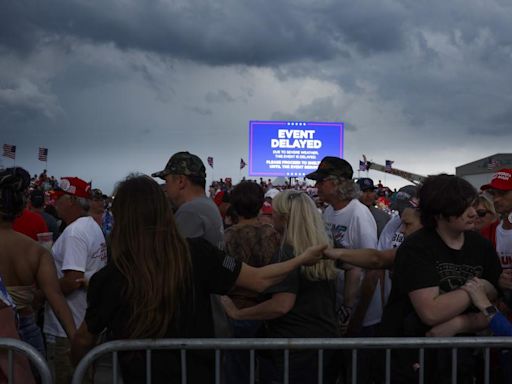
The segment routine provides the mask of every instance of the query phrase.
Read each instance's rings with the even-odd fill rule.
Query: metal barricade
[[[385,384],[391,383],[391,350],[404,349],[418,349],[419,373],[419,383],[422,384],[424,379],[424,355],[425,349],[451,349],[452,365],[452,383],[457,383],[457,350],[461,348],[475,348],[484,350],[484,378],[486,384],[490,384],[490,348],[512,348],[512,337],[451,337],[447,338],[369,338],[295,339],[161,339],[121,340],[104,343],[94,348],[81,360],[74,373],[72,384],[80,384],[89,366],[99,357],[107,353],[112,353],[113,359],[113,383],[118,384],[119,370],[118,352],[142,350],[146,350],[146,367],[151,367],[151,352],[157,350],[180,350],[182,371],[181,384],[187,384],[186,367],[186,350],[215,350],[215,383],[220,384],[221,350],[250,350],[250,383],[255,384],[255,350],[284,350],[284,384],[288,383],[289,350],[318,350],[318,366],[322,368],[323,350],[352,350],[352,375],[351,380],[352,384],[357,384],[357,351],[361,349],[385,349]],[[151,370],[146,369],[146,383],[151,383]],[[323,384],[322,369],[318,371],[318,383]]]
[[[34,368],[38,371],[40,378],[42,384],[52,384],[53,382],[50,370],[43,356],[32,346],[22,341],[8,338],[0,338],[0,350],[4,350],[7,349],[8,365],[8,384],[20,381],[16,381],[13,373],[14,365],[14,352],[19,352],[26,356],[32,364]]]

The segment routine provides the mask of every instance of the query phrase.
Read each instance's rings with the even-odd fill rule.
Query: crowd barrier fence
[[[32,346],[22,341],[8,338],[0,338],[0,350],[2,351],[7,350],[7,361],[8,365],[7,370],[7,378],[9,384],[15,383],[19,383],[14,375],[14,353],[17,352],[22,354],[28,358],[34,368],[38,371],[41,383],[44,384],[52,384],[53,382],[49,367],[48,366],[44,357]]]
[[[424,384],[424,357],[425,349],[439,348],[451,350],[451,358],[452,362],[451,379],[452,383],[457,383],[457,350],[463,348],[470,348],[483,349],[484,357],[484,376],[485,384],[490,384],[490,348],[512,348],[512,338],[504,337],[486,337],[424,338],[369,338],[290,339],[160,339],[122,340],[107,342],[95,347],[81,360],[74,373],[72,384],[80,384],[89,366],[100,357],[108,353],[112,353],[113,384],[118,384],[120,374],[118,352],[144,350],[146,354],[146,367],[151,367],[151,352],[157,350],[180,350],[182,371],[181,384],[187,384],[186,369],[186,350],[215,350],[215,380],[216,384],[221,384],[221,351],[230,350],[250,350],[250,383],[255,384],[255,350],[283,350],[284,356],[284,383],[288,384],[289,350],[318,350],[318,366],[322,367],[324,350],[351,350],[352,355],[351,372],[350,380],[352,384],[357,384],[357,362],[358,350],[365,349],[385,349],[386,367],[385,380],[386,384],[391,382],[390,374],[391,350],[398,349],[418,349],[419,367],[419,383]],[[146,369],[146,383],[151,384],[151,369]],[[323,384],[322,369],[318,370],[318,383]]]

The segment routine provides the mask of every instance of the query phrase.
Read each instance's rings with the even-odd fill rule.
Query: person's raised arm
[[[325,245],[311,246],[301,254],[286,261],[268,265],[258,268],[253,267],[243,263],[238,277],[235,284],[237,286],[261,293],[269,287],[278,283],[284,279],[290,272],[302,265],[313,265],[323,257],[323,252],[327,246]]]
[[[370,269],[377,269],[390,268],[393,264],[396,253],[396,249],[380,250],[368,248],[369,249],[358,249],[336,248],[329,248],[324,251],[324,255],[329,258],[334,260],[338,260],[358,267]]]

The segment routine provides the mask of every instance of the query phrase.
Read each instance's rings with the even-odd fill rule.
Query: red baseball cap
[[[64,194],[67,194],[88,199],[91,199],[91,185],[85,181],[77,177],[62,177],[59,184],[59,188],[55,192],[55,201]]]
[[[505,191],[512,190],[512,169],[501,169],[493,175],[490,183],[482,186],[481,189],[482,190],[492,189]]]
[[[260,211],[261,211],[261,214],[266,215],[272,215],[272,205],[270,203],[266,202],[264,202],[262,207]]]

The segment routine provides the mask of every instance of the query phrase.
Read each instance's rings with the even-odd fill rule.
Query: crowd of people
[[[428,177],[422,185],[408,185],[395,192],[366,177],[354,179],[351,164],[337,157],[324,157],[317,170],[305,176],[314,183],[273,185],[271,180],[244,180],[233,186],[231,179],[219,180],[206,189],[206,168],[199,157],[188,152],[172,154],[164,169],[151,175],[133,174],[118,183],[112,199],[79,177],[53,178],[44,173],[33,177],[23,168],[7,168],[0,171],[0,337],[16,337],[34,346],[47,360],[56,383],[69,383],[76,363],[93,347],[104,340],[155,338],[203,338],[220,337],[251,338],[420,337],[471,335],[512,335],[512,229],[512,169],[500,170],[478,191],[463,178],[445,174]],[[380,351],[364,350],[358,353],[357,372],[352,372],[351,356],[343,351],[325,351],[320,363],[315,351],[293,350],[286,365],[281,351],[259,351],[256,356],[257,382],[263,384],[283,383],[285,365],[289,369],[288,383],[315,383],[321,370],[324,383],[346,383],[353,373],[364,384],[385,382],[384,356]],[[180,382],[183,374],[191,384],[215,382],[215,356],[213,351],[189,351],[184,366],[179,351],[154,351],[151,368],[154,383]],[[417,382],[420,371],[425,371],[425,383],[442,383],[451,380],[451,359],[445,350],[429,350],[421,363],[411,350],[392,350],[391,379],[393,383]],[[236,350],[223,353],[221,381],[226,384],[249,382],[250,358],[248,351]],[[146,357],[143,352],[119,354],[124,383],[145,382]],[[481,355],[470,349],[458,353],[459,382],[482,382]],[[512,363],[507,350],[500,350],[493,356],[493,383],[508,383],[512,378],[508,370]],[[38,380],[26,360],[17,355],[14,370],[21,383],[32,383]],[[0,354],[0,383],[7,376],[6,354]],[[99,379],[93,368],[88,374],[88,383]]]

